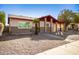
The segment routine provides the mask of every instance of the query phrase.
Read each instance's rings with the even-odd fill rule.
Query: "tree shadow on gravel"
[[[5,35],[7,36],[3,35],[4,36],[0,37],[0,41],[5,41],[18,39],[31,37],[31,34],[21,34],[19,35]]]
[[[30,38],[33,38],[31,40],[39,41],[40,40],[65,40],[63,39],[52,37],[50,37],[42,35],[34,35]]]
[[[45,36],[41,34],[40,35],[28,34],[20,34],[18,35],[2,35],[4,36],[0,37],[0,41],[5,41],[18,39],[31,37],[29,38],[32,38],[30,39],[35,41],[44,40],[65,40],[63,39],[53,37]]]

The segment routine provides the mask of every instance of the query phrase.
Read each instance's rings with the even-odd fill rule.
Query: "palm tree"
[[[34,20],[33,18],[33,23],[35,23],[35,33],[37,36],[38,32],[38,28],[39,29],[38,25],[39,23],[39,19],[35,18]]]

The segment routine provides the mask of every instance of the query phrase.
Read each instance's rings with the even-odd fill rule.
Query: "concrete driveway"
[[[45,51],[41,53],[35,54],[38,55],[79,55],[79,40],[77,41],[63,45],[56,48],[55,48]]]

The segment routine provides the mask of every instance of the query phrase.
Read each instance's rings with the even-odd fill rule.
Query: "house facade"
[[[44,32],[56,32],[60,27],[64,32],[64,22],[61,22],[57,20],[53,17],[50,15],[46,15],[48,16],[44,16],[39,18],[40,20],[40,31],[44,30]]]
[[[33,21],[34,18],[25,16],[11,15],[8,16],[9,32],[12,33],[30,33],[31,31],[29,30],[34,30],[34,26],[35,28]],[[62,28],[60,29],[64,30],[64,22],[60,22],[50,15],[46,15],[48,16],[39,17],[38,19],[40,20],[39,24],[40,32],[55,32],[59,29],[57,28]]]
[[[32,29],[33,22],[32,21],[33,18],[31,17],[23,16],[13,15],[9,15],[8,18],[9,30],[10,33],[16,34],[17,32],[17,34],[22,33],[30,33],[30,29]]]

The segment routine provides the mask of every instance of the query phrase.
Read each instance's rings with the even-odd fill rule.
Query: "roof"
[[[8,17],[10,18],[14,18],[23,19],[27,19],[31,20],[35,18],[26,16],[17,15],[13,15],[9,14]]]
[[[8,17],[8,25],[11,17],[12,20],[13,19],[23,20],[32,21],[34,18],[26,16],[17,15],[13,15],[9,14]]]
[[[34,18],[32,17],[25,16],[17,15],[13,15],[9,14],[8,17],[9,18],[13,19],[24,20],[33,21]],[[50,18],[52,18],[54,23],[56,22],[60,23],[64,23],[61,21],[59,21],[50,15],[46,15],[48,16],[44,16],[37,18],[40,19],[42,21],[44,21],[44,18],[47,18],[48,23],[50,20]],[[8,22],[9,24],[9,20],[8,18]]]
[[[51,17],[53,20],[53,22],[64,23],[61,21],[59,21],[52,16],[50,15],[46,15],[48,16],[43,16],[39,18],[41,21],[44,21],[44,18],[47,18],[47,22],[48,20],[49,22]]]

